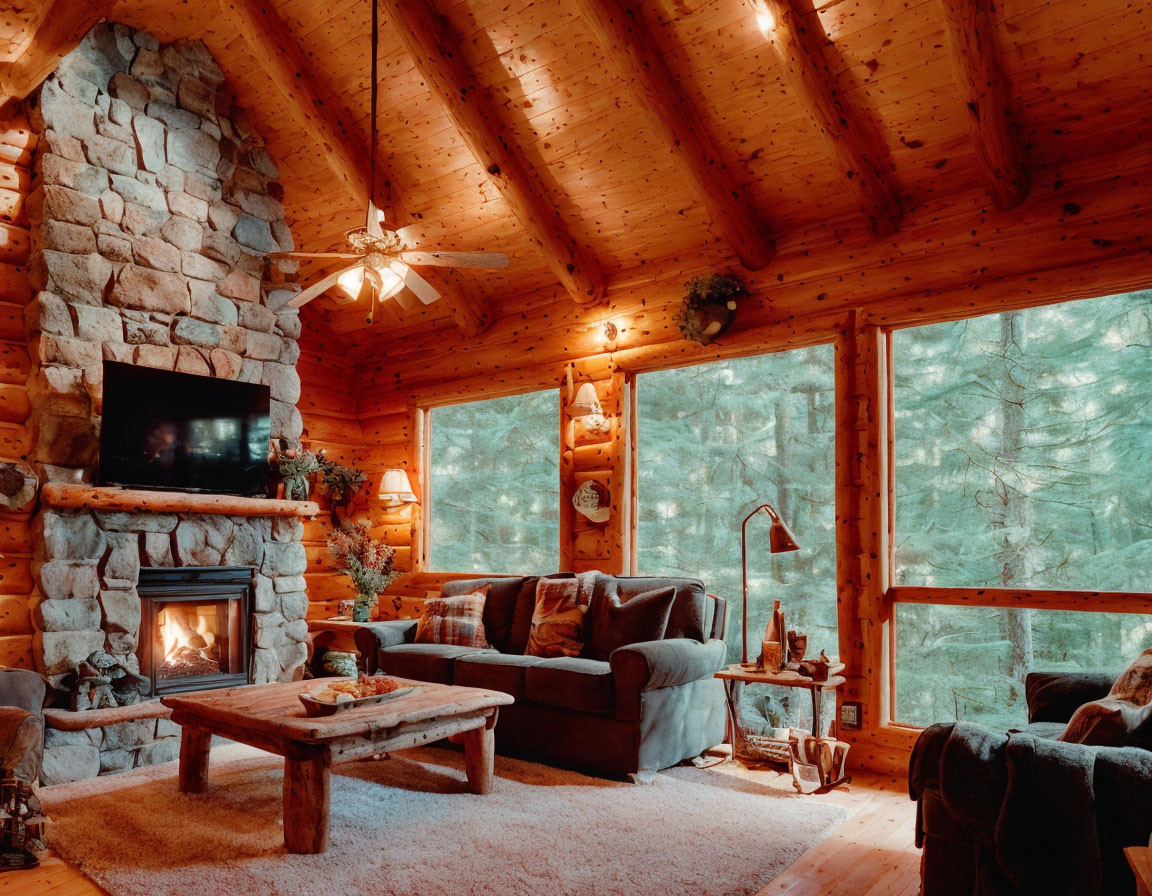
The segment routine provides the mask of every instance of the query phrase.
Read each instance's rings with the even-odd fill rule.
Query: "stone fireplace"
[[[141,602],[141,618],[138,654],[141,672],[150,682],[150,696],[209,688],[242,685],[249,683],[250,657],[250,601],[256,569],[252,567],[200,567],[169,569],[142,569],[137,589]]]
[[[299,678],[307,655],[306,559],[301,518],[270,506],[223,512],[145,504],[126,509],[88,500],[81,505],[50,500],[51,488],[91,484],[96,474],[102,399],[102,365],[105,360],[264,384],[271,390],[272,437],[300,444],[299,313],[284,306],[297,291],[292,263],[268,261],[267,253],[294,248],[282,211],[278,172],[244,111],[234,104],[213,58],[199,41],[161,45],[151,36],[114,23],[95,27],[31,101],[29,119],[39,132],[34,189],[26,200],[33,238],[28,268],[35,294],[25,316],[30,358],[30,456],[46,484],[32,529],[34,652],[38,668],[56,683],[97,648],[158,682],[159,693],[182,677],[203,683],[268,682]],[[62,781],[174,758],[177,732],[164,718],[153,718],[47,732],[46,781]],[[181,587],[194,590],[215,576],[214,586],[241,590],[244,596],[184,600],[170,596]],[[157,644],[151,626],[184,627],[181,645]]]

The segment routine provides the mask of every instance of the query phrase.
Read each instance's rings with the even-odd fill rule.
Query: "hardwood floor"
[[[827,794],[807,797],[842,807],[850,813],[845,822],[760,891],[757,896],[913,896],[919,892],[919,851],[914,846],[915,805],[908,799],[905,781],[862,772],[847,786]],[[36,870],[0,873],[0,896],[107,896],[103,890],[55,855],[46,858]],[[716,769],[788,792],[793,792],[790,776],[766,769],[748,769],[729,760]],[[787,831],[767,831],[764,836],[789,836]]]

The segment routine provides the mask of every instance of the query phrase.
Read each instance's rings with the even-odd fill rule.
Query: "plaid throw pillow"
[[[468,594],[452,597],[437,596],[425,600],[422,614],[418,622],[415,643],[440,644],[479,648],[490,648],[482,618],[489,585]]]

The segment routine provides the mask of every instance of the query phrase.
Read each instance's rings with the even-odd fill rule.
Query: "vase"
[[[353,608],[352,619],[355,622],[365,622],[369,621],[371,607],[370,602],[370,598],[364,595],[359,595],[356,600]]]
[[[323,668],[334,675],[345,677],[355,677],[358,673],[356,654],[350,652],[329,650],[324,654]]]

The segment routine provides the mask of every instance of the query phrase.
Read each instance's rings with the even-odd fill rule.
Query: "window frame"
[[[493,570],[472,571],[438,570],[430,568],[432,509],[432,425],[433,411],[446,408],[531,394],[555,392],[558,405],[562,405],[562,391],[551,385],[540,386],[528,384],[524,388],[512,390],[494,390],[488,393],[455,396],[436,401],[423,401],[414,409],[417,417],[415,431],[418,442],[417,451],[420,460],[418,468],[424,475],[419,475],[418,496],[419,519],[413,522],[413,533],[419,537],[419,550],[414,552],[419,558],[419,566],[412,571],[441,577],[460,578],[487,576],[518,575],[522,573]],[[563,527],[558,525],[556,556],[558,564],[562,549]],[[562,486],[563,471],[559,470],[557,485]],[[558,455],[563,446],[561,440],[557,438]]]
[[[976,607],[1000,609],[1031,609],[1097,613],[1152,614],[1152,592],[1135,592],[1068,589],[899,585],[893,585],[896,571],[895,543],[896,527],[895,504],[896,471],[895,446],[895,375],[893,355],[894,334],[899,331],[937,324],[992,316],[1008,312],[1088,300],[1139,290],[1131,289],[1094,296],[1075,296],[995,308],[973,308],[971,313],[888,323],[878,328],[882,337],[884,362],[876,373],[875,386],[883,396],[883,426],[886,432],[884,479],[887,526],[884,555],[886,578],[882,599],[889,622],[886,640],[887,670],[882,727],[915,732],[922,730],[920,726],[901,721],[895,717],[896,693],[896,609],[897,604]]]

